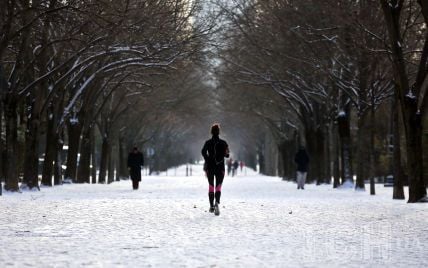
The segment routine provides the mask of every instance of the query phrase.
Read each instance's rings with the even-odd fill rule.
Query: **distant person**
[[[306,151],[304,146],[300,146],[299,151],[296,153],[295,158],[295,162],[297,165],[297,185],[298,183],[297,189],[304,189],[307,173],[309,161],[309,157]]]
[[[245,165],[243,161],[240,161],[240,170],[242,174],[243,168]]]
[[[233,167],[232,176],[238,175],[237,174],[239,164],[237,160],[236,159],[233,163]]]
[[[227,174],[229,177],[232,169],[232,163],[233,161],[231,157],[227,162]]]
[[[127,162],[128,168],[132,182],[133,188],[134,190],[138,190],[139,184],[141,180],[141,169],[144,164],[144,161],[143,154],[139,151],[137,147],[134,147],[132,151],[129,153]]]
[[[214,214],[218,216],[220,214],[219,207],[221,192],[222,185],[225,173],[225,167],[224,158],[229,157],[229,153],[228,144],[223,140],[219,138],[220,130],[219,124],[213,124],[211,130],[212,138],[206,141],[202,149],[202,156],[204,157],[205,163],[204,167],[208,180],[209,185],[209,189],[208,193],[210,206],[209,212]],[[215,188],[214,185],[214,178],[215,180]]]

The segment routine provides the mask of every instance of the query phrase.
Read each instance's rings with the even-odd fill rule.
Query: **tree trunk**
[[[356,152],[357,161],[356,176],[356,180],[355,189],[358,190],[365,191],[365,181],[367,173],[366,171],[367,165],[367,159],[368,153],[367,153],[369,149],[367,145],[367,128],[365,124],[366,118],[365,114],[360,114],[360,116],[358,119],[357,145]]]
[[[62,164],[63,156],[62,158],[63,146],[63,133],[61,129],[61,133],[56,132],[55,135],[55,141],[56,145],[54,155],[55,155],[54,170],[54,185],[60,185],[63,183],[62,172]]]
[[[372,98],[372,103],[370,111],[370,147],[369,151],[370,159],[369,165],[370,177],[370,193],[371,195],[375,195],[375,185],[374,178],[376,174],[375,169],[376,160],[375,153],[376,152],[375,147],[375,106],[374,101]]]
[[[330,140],[330,135],[331,135],[329,126],[326,126],[325,130],[326,136],[324,140],[325,140],[324,147],[325,148],[324,153],[324,158],[323,156],[324,162],[324,172],[326,175],[326,179],[325,183],[330,184],[331,184],[332,173],[331,166],[331,159]]]
[[[41,184],[45,186],[52,186],[52,177],[54,166],[56,147],[57,146],[56,141],[54,125],[55,120],[53,112],[51,107],[49,107],[47,115],[47,126],[46,135],[45,154],[43,166],[42,176],[42,180]]]
[[[90,181],[90,171],[91,149],[91,126],[87,126],[83,132],[80,149],[80,156],[77,175],[77,183],[89,183]]]
[[[4,156],[3,158],[4,146],[3,140],[0,135],[0,195],[1,195],[2,191],[2,183],[4,176]],[[1,136],[3,133],[3,122],[4,124],[3,115],[3,103],[0,99],[0,134]],[[0,66],[0,83],[4,83],[3,82],[3,80],[1,68]],[[0,84],[0,90],[2,90],[2,85]]]
[[[261,145],[259,145],[258,152],[258,156],[259,172],[261,174],[265,174],[265,167],[264,154],[264,150]]]
[[[393,180],[394,185],[393,194],[393,199],[401,199],[399,200],[405,199],[405,196],[403,187],[404,183],[403,184],[404,179],[401,160],[401,146],[400,137],[399,112],[399,108],[397,100],[394,100],[393,105],[393,163]]]
[[[30,189],[35,188],[39,189],[38,178],[38,163],[39,165],[38,156],[39,132],[39,121],[38,116],[35,112],[31,112],[30,117],[27,122],[27,126],[25,138],[26,140],[25,144],[24,167],[24,174],[22,187],[25,187],[25,185]],[[36,109],[32,104],[31,109]]]
[[[317,179],[317,185],[319,185],[323,184],[327,182],[326,174],[325,171],[326,171],[325,167],[326,163],[325,154],[325,133],[324,133],[322,128],[318,127],[315,134],[316,134],[316,154],[317,158],[311,161],[313,162],[314,160],[318,162],[314,163],[317,165],[318,174]]]
[[[93,184],[97,183],[97,169],[96,152],[96,148],[95,131],[95,127],[92,127],[91,130],[91,141],[92,139],[91,146],[91,166],[92,164],[91,170],[91,174],[92,182]]]
[[[324,134],[320,128],[315,129],[310,127],[305,128],[306,141],[310,159],[308,177],[312,179],[307,180],[308,182],[316,180],[315,181],[317,185],[323,184],[325,180],[324,167],[323,165],[325,160],[324,157]]]
[[[114,182],[115,165],[116,163],[115,158],[112,152],[113,152],[113,146],[110,146],[108,154],[108,184]]]
[[[348,108],[346,113],[339,115],[338,120],[339,135],[340,139],[341,149],[342,171],[343,175],[342,180],[342,185],[348,187],[353,186],[353,179],[351,149],[351,141],[349,116],[349,110]]]
[[[17,134],[18,128],[17,121],[18,117],[17,112],[17,106],[16,97],[8,95],[7,98],[5,107],[6,135],[6,159],[8,160],[6,166],[6,173],[4,189],[8,191],[19,191],[19,183],[17,161],[17,153],[18,143]]]
[[[340,142],[338,136],[338,130],[337,132],[334,126],[333,126],[331,131],[333,134],[331,135],[333,140],[332,143],[332,154],[334,159],[333,160],[333,188],[336,188],[340,186],[340,159]]]
[[[74,182],[76,182],[77,161],[80,138],[82,128],[81,123],[77,122],[71,122],[73,123],[69,123],[67,127],[68,131],[68,145],[67,162],[67,166],[65,174],[66,179],[70,179]]]
[[[427,72],[426,70],[426,56],[428,45],[427,40],[425,40],[422,57],[425,57],[425,59],[421,58],[419,69],[414,89],[411,89],[408,76],[407,63],[404,56],[400,21],[400,17],[403,7],[399,8],[400,6],[395,7],[395,4],[385,0],[380,1],[382,7],[386,24],[391,45],[392,56],[394,72],[394,76],[397,83],[395,97],[399,99],[403,116],[403,122],[405,127],[407,163],[407,167],[409,175],[409,197],[408,202],[411,203],[417,202],[426,197],[426,187],[423,175],[422,125],[420,112],[417,106],[418,105],[419,91]],[[425,10],[423,5],[424,1],[419,1],[426,21]]]
[[[100,162],[100,166],[98,183],[103,183],[103,185],[106,181],[106,176],[108,165],[109,156],[110,148],[111,146],[108,138],[107,137],[103,137],[102,144],[101,157]]]
[[[280,153],[282,162],[282,177],[287,180],[289,180],[291,179],[290,174],[293,171],[290,171],[290,162],[294,162],[295,161],[291,158],[290,157],[290,146],[289,148],[290,141],[286,140],[285,140],[280,144],[279,149]]]
[[[123,138],[119,138],[118,142],[119,152],[118,150],[119,155],[118,159],[119,159],[117,175],[117,180],[123,179],[127,179],[128,177],[127,163],[126,152]]]
[[[423,159],[422,136],[422,128],[420,114],[418,115],[415,109],[409,109],[406,113],[408,125],[407,126],[406,136],[407,158],[409,177],[409,198],[408,202],[411,203],[418,202],[427,195],[425,182],[423,176]]]

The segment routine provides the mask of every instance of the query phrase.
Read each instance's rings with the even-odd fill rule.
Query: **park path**
[[[334,190],[328,185],[322,186],[308,185],[304,191],[297,191],[295,184],[282,181],[278,178],[258,175],[248,170],[246,175],[242,173],[235,177],[226,177],[223,189],[221,216],[217,217],[207,212],[207,184],[199,166],[193,166],[193,177],[183,176],[183,168],[156,176],[144,177],[139,191],[132,191],[130,181],[117,182],[110,185],[65,185],[50,189],[44,188],[39,192],[7,193],[0,198],[0,267],[268,267],[386,267],[428,267],[427,249],[428,243],[428,206],[424,204],[408,204],[404,201],[391,200],[391,188],[377,187],[378,196],[371,196],[365,192],[355,192],[351,190]]]

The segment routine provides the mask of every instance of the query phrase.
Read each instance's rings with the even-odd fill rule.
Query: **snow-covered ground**
[[[296,185],[273,177],[260,176],[249,170],[235,177],[226,177],[223,189],[221,216],[217,217],[207,212],[207,183],[199,166],[192,166],[192,177],[184,177],[185,169],[172,170],[159,176],[144,177],[138,191],[131,190],[131,181],[124,181],[107,185],[66,185],[53,188],[43,188],[41,192],[7,193],[0,197],[0,267],[228,267],[428,267],[428,204],[408,204],[404,201],[391,200],[392,189],[377,185],[377,196],[371,196],[366,192],[355,192],[351,190],[334,190],[328,185],[323,186],[307,185],[304,191],[296,191]]]

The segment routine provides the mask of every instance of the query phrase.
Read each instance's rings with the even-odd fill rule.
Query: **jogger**
[[[229,157],[229,151],[227,143],[223,140],[219,138],[220,128],[218,124],[214,124],[211,128],[212,139],[206,141],[202,149],[202,156],[204,157],[205,161],[204,169],[206,173],[208,179],[209,187],[208,192],[210,207],[210,212],[214,212],[216,216],[219,215],[219,206],[221,194],[221,190],[225,173],[224,157]]]

